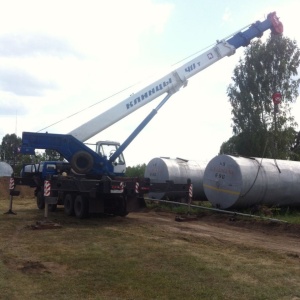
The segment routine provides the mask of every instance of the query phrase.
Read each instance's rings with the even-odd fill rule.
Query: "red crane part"
[[[283,25],[280,21],[276,14],[276,12],[275,12],[268,14],[268,17],[272,23],[273,26],[272,31],[273,34],[282,34],[283,32]]]
[[[275,92],[272,97],[274,105],[277,105],[281,103],[282,96],[280,92]]]

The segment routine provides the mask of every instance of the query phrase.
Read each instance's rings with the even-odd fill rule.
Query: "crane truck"
[[[62,204],[67,215],[75,215],[80,218],[86,217],[91,213],[107,213],[119,215],[125,215],[131,210],[129,206],[136,207],[142,200],[143,196],[151,184],[145,179],[140,182],[134,178],[125,178],[125,163],[123,152],[126,148],[150,121],[171,96],[187,85],[188,79],[223,58],[234,54],[239,47],[248,46],[252,39],[261,37],[265,31],[270,29],[273,35],[277,35],[283,33],[283,26],[275,12],[268,14],[264,21],[257,21],[244,30],[239,32],[224,40],[220,40],[212,47],[166,75],[104,112],[75,129],[68,134],[23,132],[22,137],[21,154],[35,155],[35,149],[48,149],[55,150],[64,158],[64,162],[45,161],[38,165],[30,165],[23,168],[22,176],[16,179],[17,184],[28,183],[35,187],[38,206],[42,208],[45,200],[53,205]],[[164,94],[163,99],[137,127],[127,139],[121,144],[111,141],[105,141],[97,142],[95,151],[88,147],[84,142],[113,124],[155,99]]]

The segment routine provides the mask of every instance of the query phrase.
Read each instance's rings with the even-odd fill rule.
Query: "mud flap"
[[[127,211],[130,212],[134,212],[143,210],[146,206],[146,205],[145,201],[143,197],[132,196],[128,196],[127,199]]]

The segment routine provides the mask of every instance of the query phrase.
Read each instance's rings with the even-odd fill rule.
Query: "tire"
[[[81,195],[77,195],[74,201],[74,208],[75,216],[81,219],[84,218],[88,217],[89,212],[88,205],[88,199],[85,198]]]
[[[71,216],[75,214],[74,211],[74,199],[72,195],[70,194],[66,194],[65,198],[64,199],[64,211],[66,215]]]
[[[42,191],[38,191],[36,196],[36,200],[38,209],[42,210],[43,209],[45,208],[45,201],[44,196]]]
[[[91,154],[85,151],[77,151],[73,156],[71,160],[71,166],[77,174],[85,174],[89,172],[93,166],[94,162],[94,160]]]

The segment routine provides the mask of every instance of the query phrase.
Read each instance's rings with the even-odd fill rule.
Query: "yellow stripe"
[[[240,193],[241,192],[228,190],[226,189],[222,189],[212,186],[206,184],[202,185],[207,188],[212,190],[216,190],[216,191],[230,194],[239,195]]]

